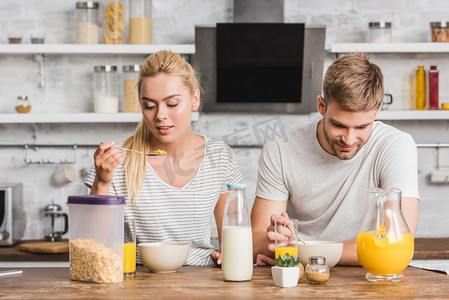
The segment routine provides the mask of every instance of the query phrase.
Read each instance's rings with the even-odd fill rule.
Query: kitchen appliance
[[[202,86],[205,91],[203,97],[203,111],[208,112],[240,112],[271,113],[309,113],[317,110],[316,99],[321,92],[321,88],[325,51],[324,45],[325,37],[325,26],[311,26],[299,23],[220,23],[215,26],[195,26],[195,54],[192,58],[192,63],[201,75]]]
[[[62,206],[57,204],[53,204],[46,205],[44,209],[44,217],[50,220],[45,223],[45,239],[53,242],[61,240],[63,235],[68,232],[68,216],[66,213],[62,213]]]
[[[25,224],[23,206],[23,187],[21,183],[0,183],[0,246],[8,246],[12,245],[23,237]]]

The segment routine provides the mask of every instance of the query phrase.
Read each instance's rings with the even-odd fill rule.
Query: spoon
[[[134,150],[121,147],[117,146],[114,146],[117,148],[128,151],[139,153],[143,155],[144,155],[152,157],[163,156],[168,154],[164,151],[163,153],[159,153],[158,154],[159,150],[154,152],[155,153],[146,153]]]
[[[156,151],[153,153],[146,153],[130,149],[117,146],[114,147],[117,148],[128,151],[139,153],[146,156],[154,157],[167,155],[167,153],[165,151],[161,150]],[[103,142],[100,142],[100,144],[103,144]],[[159,152],[163,152],[164,153],[159,153]]]
[[[294,233],[299,241],[300,241],[304,244],[308,244],[296,233],[295,232],[291,227],[290,225],[286,225],[291,232],[292,230],[292,233]]]

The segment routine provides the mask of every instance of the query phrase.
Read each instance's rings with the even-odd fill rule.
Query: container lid
[[[93,8],[98,9],[99,7],[99,3],[97,2],[87,1],[85,2],[77,2],[76,4],[76,8],[85,9],[89,8]]]
[[[17,100],[28,100],[28,97],[25,95],[21,95],[17,97]]]
[[[53,204],[49,204],[44,207],[44,212],[58,212],[62,211],[62,207],[61,205],[52,203]]]
[[[97,72],[113,72],[117,71],[117,67],[113,65],[101,65],[97,66],[94,66],[94,71]]]
[[[228,188],[241,189],[246,188],[246,184],[228,184],[227,186]]]
[[[125,203],[125,198],[122,196],[118,196],[96,195],[78,195],[76,196],[70,196],[69,195],[67,204],[78,204],[99,205],[124,205]]]
[[[309,257],[309,263],[312,264],[325,264],[326,260],[325,257],[319,256],[313,256]]]
[[[372,29],[378,29],[391,28],[392,23],[390,22],[369,22],[369,28]]]
[[[122,71],[127,72],[139,72],[141,67],[143,66],[139,65],[135,64],[137,65],[126,65],[122,66]]]
[[[438,27],[436,28],[445,27],[449,27],[449,22],[443,21],[441,22],[431,22],[430,25],[432,28]]]

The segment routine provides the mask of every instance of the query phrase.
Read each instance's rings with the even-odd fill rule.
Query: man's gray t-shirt
[[[343,241],[355,239],[368,206],[368,190],[375,187],[384,188],[396,187],[402,191],[402,197],[419,198],[417,175],[417,151],[415,143],[410,135],[381,122],[374,122],[372,134],[366,143],[351,160],[342,160],[326,152],[318,142],[316,133],[318,120],[291,133],[283,140],[271,141],[265,144],[260,157],[256,195],[261,198],[277,201],[288,200],[287,209],[288,216],[299,220],[299,233],[303,238],[311,240],[332,240]]]

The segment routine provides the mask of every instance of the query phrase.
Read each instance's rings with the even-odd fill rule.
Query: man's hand
[[[256,265],[262,266],[265,265],[275,265],[275,261],[274,259],[263,254],[258,254],[256,260]]]

